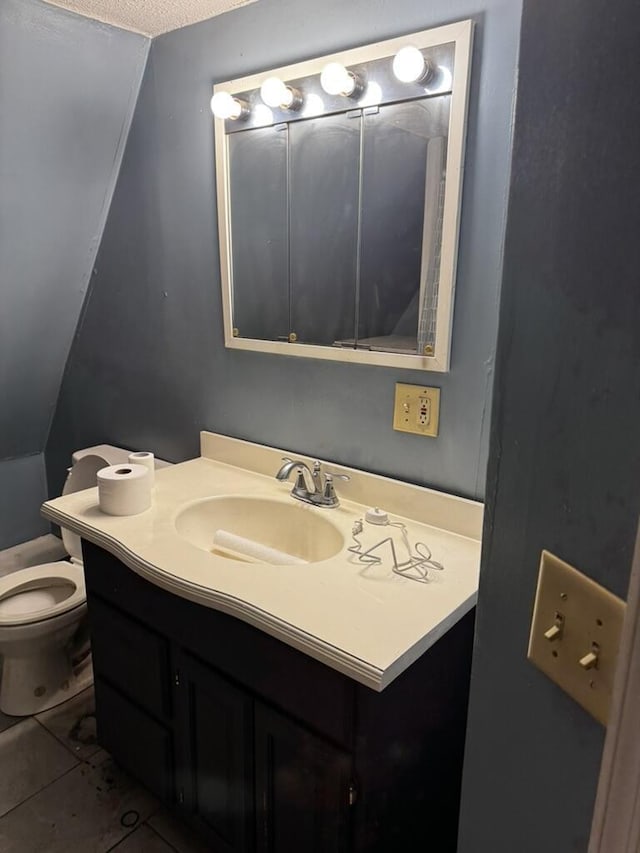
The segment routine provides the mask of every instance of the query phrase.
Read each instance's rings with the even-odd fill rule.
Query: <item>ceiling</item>
[[[176,29],[216,16],[257,0],[45,0],[50,4],[64,8],[90,18],[152,37]]]

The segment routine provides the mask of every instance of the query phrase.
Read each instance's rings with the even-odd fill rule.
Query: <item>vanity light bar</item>
[[[405,45],[396,52],[391,61],[391,68],[394,76],[399,82],[409,84],[427,84],[436,76],[439,67],[426,57],[420,49],[412,45]],[[319,76],[320,87],[330,96],[359,99],[367,89],[367,82],[361,72],[351,70],[341,63],[334,61],[325,65]],[[265,79],[260,86],[259,93],[261,100],[266,107],[288,111],[299,111],[305,102],[305,96],[301,90],[288,84],[278,76],[272,75]],[[247,101],[234,96],[228,92],[217,92],[211,100],[211,109],[215,116],[223,120],[234,120],[246,118],[262,104],[252,107]]]

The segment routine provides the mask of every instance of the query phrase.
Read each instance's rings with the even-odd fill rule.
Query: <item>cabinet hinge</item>
[[[181,682],[180,681],[180,675],[179,671],[176,670],[174,674],[174,683],[176,687],[179,687]]]
[[[356,803],[357,799],[357,789],[356,784],[352,782],[349,786],[348,791],[348,806],[352,806]]]

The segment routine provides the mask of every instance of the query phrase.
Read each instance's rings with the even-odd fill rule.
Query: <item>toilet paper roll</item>
[[[213,542],[213,549],[221,553],[228,552],[230,556],[244,558],[250,562],[261,563],[267,563],[277,565],[305,565],[309,562],[295,556],[225,530],[220,528],[214,533]]]
[[[138,464],[126,463],[103,468],[97,472],[98,496],[100,510],[108,515],[121,516],[134,515],[143,512],[151,506],[151,483],[149,471],[145,466]]]
[[[153,452],[141,451],[129,453],[128,461],[133,464],[139,464],[144,466],[149,470],[151,486],[153,488],[155,481],[155,461]]]

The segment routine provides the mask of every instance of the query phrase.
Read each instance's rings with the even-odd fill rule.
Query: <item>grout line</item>
[[[0,816],[0,826],[1,826],[3,819],[9,815],[15,810],[31,799],[47,789],[47,788],[56,783],[70,773],[78,769],[82,762],[78,761],[75,766],[70,768],[59,776],[49,782],[37,790],[33,792]]]
[[[34,797],[41,793],[51,786],[58,782],[67,775],[77,770],[83,765],[88,765],[94,768],[100,765],[94,764],[91,759],[93,756],[88,758],[77,760],[77,763],[58,777],[34,792],[0,816],[0,830],[1,828],[3,819]],[[160,809],[159,807],[143,822],[131,828],[131,832],[126,832],[114,845],[101,853],[109,853],[130,836],[151,817],[157,813]],[[105,751],[105,761],[109,759],[110,755]],[[23,719],[35,719],[35,716],[31,717],[26,717]],[[169,844],[172,850],[176,849]],[[40,721],[35,720],[41,725]],[[126,827],[121,828],[126,829]]]
[[[33,719],[41,726],[59,743],[66,748],[69,753],[79,762],[83,762],[89,759],[103,748],[95,741],[95,750],[89,754],[81,757],[77,752],[72,749],[68,742],[66,742],[59,736],[48,728],[45,723],[34,716]],[[86,746],[90,746],[87,744],[83,744],[80,748]]]
[[[4,728],[0,729],[0,736],[4,735],[4,732],[8,731],[16,725],[26,718],[22,717],[17,717],[13,718],[9,715],[3,715],[8,719],[13,719],[13,722],[11,722]]]
[[[47,727],[42,721],[38,720],[36,716],[34,716],[31,718],[46,731],[56,742],[62,746],[75,758],[79,764],[85,760],[79,756],[70,748],[68,744],[62,741],[60,737],[50,730]],[[98,746],[95,752],[97,752],[100,747]],[[88,759],[91,756],[87,756]]]
[[[172,844],[154,827],[149,824],[148,820],[156,814],[157,812],[148,818],[143,825],[147,826],[155,835],[159,838],[175,853],[180,853],[179,849]]]
[[[138,831],[141,827],[145,826],[169,847],[175,853],[181,853],[161,835],[153,827],[148,824],[148,820],[157,814],[162,809],[159,806],[158,809],[151,814],[142,822],[131,828],[131,831],[119,839],[114,845],[103,852],[104,853],[112,853],[112,851],[117,851],[117,848]],[[147,790],[143,785],[142,787]]]
[[[102,749],[96,742],[96,751],[87,756],[81,757],[74,753],[70,746],[53,732],[49,730],[45,724],[34,715],[29,715],[18,719],[0,734],[21,723],[33,720],[57,743],[64,747],[74,760],[75,764],[43,786],[34,791],[9,809],[0,816],[0,829],[3,820],[34,797],[45,791],[51,786],[57,783],[67,775],[78,770],[83,765],[95,768],[100,765],[93,760]],[[147,822],[162,810],[160,805],[141,822],[122,835],[115,844],[101,853],[108,853],[114,851],[141,827],[146,826],[156,836],[166,844],[173,853],[180,853],[175,847]],[[110,758],[109,754],[105,751],[104,762]],[[145,790],[145,786],[139,786]]]
[[[103,851],[99,851],[99,853],[112,853],[112,851],[117,851],[117,848],[133,835],[140,827],[145,824],[141,823],[131,828],[131,830],[124,835],[111,847],[107,848]]]

